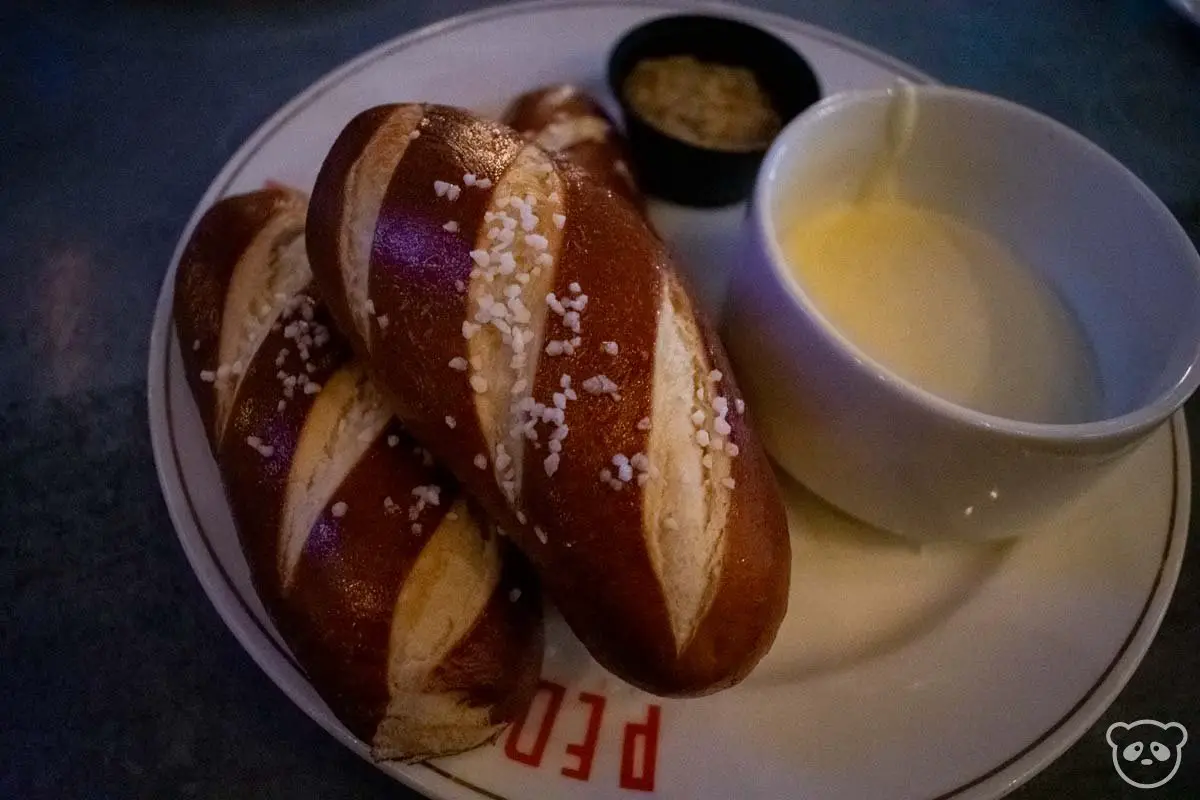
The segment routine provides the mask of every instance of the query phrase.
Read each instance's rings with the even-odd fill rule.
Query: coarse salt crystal
[[[720,371],[715,369],[710,372],[709,378],[713,383],[721,381],[723,377],[723,373]]]
[[[604,350],[609,354],[615,356],[619,354],[619,345],[614,341],[604,341],[602,344]]]
[[[216,378],[216,374],[210,370],[202,370],[200,373],[200,379],[204,382],[211,383],[215,382]]]
[[[451,185],[447,182],[439,180],[434,180],[433,186],[435,193],[438,197],[445,197]]]
[[[309,381],[304,384],[304,393],[307,395],[313,395],[321,391],[321,385],[318,383]]]
[[[563,229],[566,219],[565,215],[558,213],[554,213],[552,217],[553,222],[558,229]]]
[[[399,436],[392,434],[387,437],[387,443],[389,447],[396,447],[399,443]]]
[[[459,231],[459,222],[452,220],[447,222],[442,226],[444,230],[454,233]]]
[[[725,448],[728,455],[732,458],[737,456],[739,452],[739,446],[733,443],[728,443]]]
[[[552,477],[559,467],[560,457],[560,453],[552,453],[544,459],[544,466],[547,476]]]
[[[380,315],[377,317],[377,321],[381,330],[387,329],[389,323],[389,319],[387,315]]]
[[[605,375],[601,374],[584,380],[582,384],[583,389],[591,394],[611,394],[615,395],[618,388],[616,384]]]
[[[463,357],[457,356],[448,361],[448,366],[453,369],[459,371],[465,371],[468,367],[468,361]]]
[[[743,398],[736,398],[734,402],[737,413],[741,414],[745,412],[745,404]]]
[[[704,410],[696,409],[691,416],[691,420],[694,426],[698,426],[703,424],[705,419],[705,415],[703,411]]]
[[[479,267],[484,268],[488,267],[490,265],[491,257],[488,251],[480,249],[471,250],[469,254],[472,259]]]
[[[477,188],[486,189],[492,187],[492,181],[488,178],[479,178],[475,181],[475,185]]]
[[[420,137],[420,131],[415,129],[407,135],[410,140],[414,140]]]
[[[479,469],[482,470],[487,468],[487,457],[483,454],[477,454],[474,458],[473,464]]]
[[[417,498],[419,502],[426,503],[430,505],[436,506],[440,505],[440,494],[441,488],[434,484],[417,486],[412,491],[412,495]]]
[[[477,180],[476,175],[471,173],[463,174],[462,183],[466,186],[474,186]]]
[[[714,429],[716,433],[722,436],[727,436],[731,433],[732,429],[729,423],[723,418],[718,418],[714,423]]]
[[[340,518],[344,516],[348,509],[347,503],[340,501],[331,506],[331,513],[336,518]]]
[[[470,378],[470,384],[476,393],[482,394],[487,392],[488,388],[488,381],[482,375],[474,374]]]
[[[639,430],[646,431],[650,430],[651,426],[651,421],[649,416],[641,418],[635,427]]]
[[[525,237],[525,242],[536,250],[542,251],[548,247],[548,240],[543,236],[539,234],[530,234]]]
[[[703,447],[707,447],[710,443],[710,436],[707,430],[700,429],[696,433],[696,441]]]
[[[461,187],[452,183],[447,190],[447,199],[452,202],[458,199],[461,193]]]
[[[735,488],[736,484],[735,480],[731,477],[726,477],[721,480],[721,484],[726,488],[731,490]]]
[[[508,596],[510,602],[516,602],[520,597],[522,593],[520,588],[514,588],[510,590]]]
[[[445,418],[445,422],[447,426],[453,430],[456,426],[456,421],[454,417],[448,414]]]
[[[543,529],[538,526],[534,526],[534,530],[535,534],[539,541],[543,544],[547,543],[548,539],[547,535]]]

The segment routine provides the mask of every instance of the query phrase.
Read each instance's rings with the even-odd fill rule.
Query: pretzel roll
[[[389,393],[406,427],[464,482],[527,555],[568,624],[600,663],[634,685],[664,695],[703,695],[743,678],[768,650],[786,609],[790,556],[785,516],[767,460],[749,424],[724,352],[677,277],[663,246],[634,207],[565,159],[553,157],[506,126],[445,106],[409,104],[373,108],[356,117],[339,136],[320,171],[308,217],[307,239],[315,277],[380,386]]]
[[[585,169],[615,192],[625,197],[641,209],[645,200],[629,167],[630,162],[627,144],[612,119],[596,100],[578,88],[568,84],[556,84],[531,91],[517,97],[503,114],[502,121],[548,152],[562,155]]]
[[[455,483],[404,431],[315,296],[304,245],[305,197],[291,190],[274,188],[221,200],[202,217],[180,260],[175,283],[174,312],[187,378],[207,430],[257,592],[295,658],[333,713],[381,759],[417,760],[464,751],[493,739],[531,700],[540,671],[543,637],[539,593],[523,559],[503,557],[506,547]]]

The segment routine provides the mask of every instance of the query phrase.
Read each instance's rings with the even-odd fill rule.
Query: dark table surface
[[[176,541],[156,479],[147,426],[145,371],[153,306],[177,238],[207,184],[243,140],[280,105],[336,64],[387,38],[481,4],[467,0],[292,2],[129,0],[0,5],[0,476],[0,798],[390,798],[414,796],[339,746],[279,692],[226,630],[192,574]],[[1168,204],[1194,238],[1200,238],[1200,35],[1159,0],[928,0],[776,0],[754,3],[843,33],[884,50],[943,80],[1012,98],[1073,126],[1122,160]],[[1103,731],[1112,720],[1178,719],[1200,739],[1200,555],[1193,535],[1174,602],[1143,664],[1113,706],[1081,741],[1012,798],[1200,797],[1200,740],[1185,747],[1183,771],[1163,789],[1143,792],[1121,784],[1112,768]]]

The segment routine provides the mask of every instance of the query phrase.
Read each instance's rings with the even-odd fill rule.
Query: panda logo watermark
[[[1154,720],[1144,719],[1131,723],[1116,722],[1109,726],[1106,733],[1106,740],[1111,747],[1114,766],[1119,776],[1130,785],[1143,789],[1152,789],[1164,785],[1174,777],[1180,766],[1182,749],[1187,740],[1187,732],[1183,725],[1177,722],[1161,723]]]

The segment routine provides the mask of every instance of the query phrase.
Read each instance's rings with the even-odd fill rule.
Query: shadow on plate
[[[1002,563],[1012,546],[1012,542],[919,544],[869,526],[827,504],[778,468],[776,472],[788,511],[793,547],[792,583],[788,613],[772,650],[748,680],[747,685],[767,686],[798,683],[834,673],[875,658],[881,658],[930,633],[968,601]]]

